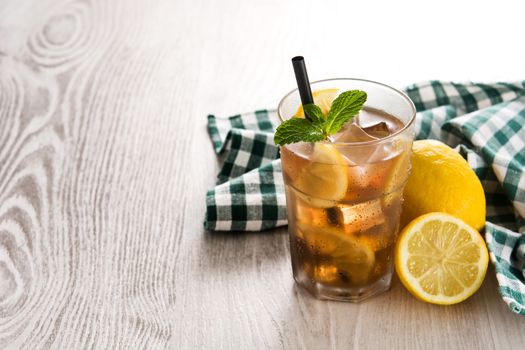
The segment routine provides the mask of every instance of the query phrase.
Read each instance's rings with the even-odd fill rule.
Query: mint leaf
[[[323,128],[327,135],[332,135],[338,132],[344,124],[356,115],[357,115],[363,106],[367,99],[367,95],[366,92],[359,90],[350,90],[342,93],[333,101],[332,105]]]
[[[306,115],[311,118],[313,123],[317,124],[324,123],[326,119],[321,110],[318,106],[312,103],[313,104],[307,104],[303,106],[304,111],[305,115]]]
[[[313,123],[306,119],[293,117],[293,118],[283,121],[277,128],[274,137],[274,142],[279,145],[282,145],[299,142],[316,142],[324,140],[325,136],[323,130],[320,125]]]
[[[283,122],[277,127],[274,139],[275,144],[282,145],[299,142],[315,142],[327,140],[328,136],[337,133],[347,121],[359,113],[367,99],[366,92],[358,90],[352,90],[341,93],[333,102],[331,108],[326,119],[319,107],[314,104],[308,104],[303,106],[304,112],[310,119],[294,117]]]

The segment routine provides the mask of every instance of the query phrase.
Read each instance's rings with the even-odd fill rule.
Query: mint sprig
[[[279,145],[301,142],[317,142],[322,140],[325,138],[323,129],[317,123],[301,118],[292,118],[282,123],[277,129],[274,138],[274,142]]]
[[[366,92],[359,90],[350,90],[342,93],[333,101],[331,108],[326,118],[319,107],[314,104],[308,104],[303,106],[305,114],[311,119],[296,118],[294,117],[284,121],[277,127],[274,139],[275,144],[282,145],[299,142],[317,142],[325,140],[330,136],[336,133],[361,110],[367,99]]]
[[[313,104],[308,104],[303,106],[304,111],[305,115],[309,116],[312,121],[317,124],[319,124],[323,123],[326,119],[321,110],[318,106],[312,103]]]

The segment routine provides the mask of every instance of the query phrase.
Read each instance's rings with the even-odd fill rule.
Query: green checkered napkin
[[[525,315],[525,82],[486,84],[460,84],[436,81],[430,81],[409,86],[405,90],[418,110],[415,127],[417,139],[438,139],[457,149],[468,162],[482,182],[487,200],[487,213],[485,235],[490,252],[491,259],[495,266],[501,295],[513,312]],[[279,123],[275,110],[263,110],[222,119],[208,115],[208,127],[216,153],[225,155],[225,160],[218,177],[217,186],[209,191],[206,196],[207,211],[204,225],[206,229],[218,231],[259,231],[287,224],[284,188],[278,149],[273,142],[273,131]]]

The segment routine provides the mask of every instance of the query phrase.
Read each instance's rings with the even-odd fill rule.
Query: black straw
[[[299,92],[302,105],[314,103],[312,95],[309,81],[304,59],[302,56],[297,56],[292,58],[292,62]],[[304,114],[307,119],[312,120],[305,112]]]

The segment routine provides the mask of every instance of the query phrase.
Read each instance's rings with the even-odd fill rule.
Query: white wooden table
[[[289,58],[299,53],[306,57],[311,79],[334,77],[363,77],[399,86],[429,78],[488,81],[525,79],[522,11],[512,1],[477,3],[475,10],[457,1],[361,3],[338,1],[309,3],[301,1],[109,0],[92,1],[4,0],[0,2],[0,349],[239,349],[352,348],[520,349],[525,345],[525,318],[513,315],[499,298],[493,268],[479,292],[464,303],[451,307],[432,306],[414,300],[395,279],[391,291],[358,305],[316,300],[297,288],[292,281],[287,234],[284,228],[262,233],[207,233],[202,229],[205,191],[213,185],[219,166],[205,128],[206,114],[229,115],[273,106],[294,84]]]

